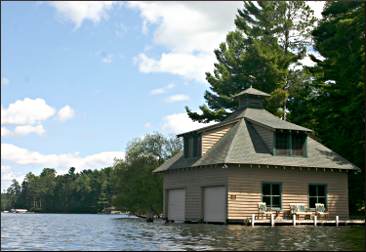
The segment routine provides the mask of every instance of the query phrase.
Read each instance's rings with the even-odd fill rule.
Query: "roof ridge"
[[[230,144],[224,159],[224,162],[227,163],[228,158],[230,153],[231,153],[233,146],[233,142],[240,128],[243,124],[244,118],[241,118],[235,126],[237,126],[237,129],[236,127],[234,135],[230,142]]]

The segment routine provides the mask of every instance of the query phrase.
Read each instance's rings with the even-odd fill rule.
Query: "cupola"
[[[235,95],[233,97],[238,100],[239,104],[239,109],[250,107],[251,108],[263,108],[264,99],[267,97],[270,97],[270,95],[264,92],[258,90],[252,87],[251,87],[247,89],[246,89]]]

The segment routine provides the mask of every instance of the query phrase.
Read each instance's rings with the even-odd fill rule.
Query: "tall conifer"
[[[217,60],[213,73],[206,73],[206,78],[210,85],[210,90],[206,91],[204,97],[207,104],[200,106],[201,113],[192,112],[187,106],[186,110],[191,119],[202,122],[221,121],[238,106],[231,96],[252,85],[252,86],[266,92],[273,92],[273,97],[268,106],[273,112],[277,112],[278,107],[284,105],[287,98],[287,91],[291,76],[290,66],[305,56],[305,48],[309,43],[310,31],[315,20],[311,9],[302,1],[285,2],[277,1],[244,1],[243,9],[239,10],[235,20],[236,30],[228,34],[225,42],[220,44],[218,49],[214,50]],[[283,104],[278,104],[277,99]]]

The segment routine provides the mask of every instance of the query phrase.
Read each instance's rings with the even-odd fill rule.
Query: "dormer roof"
[[[237,97],[245,95],[252,95],[257,96],[270,97],[270,94],[266,93],[256,89],[251,86],[251,87],[248,88],[242,91],[237,94],[233,95],[233,97]]]

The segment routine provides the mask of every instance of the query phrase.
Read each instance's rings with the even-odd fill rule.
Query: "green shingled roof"
[[[198,129],[180,134],[177,136],[181,136],[195,132],[201,132],[209,130],[223,126],[237,121],[241,119],[241,118],[245,118],[255,123],[273,130],[279,129],[301,131],[312,132],[312,130],[283,120],[263,109],[255,108],[243,108],[234,112],[223,121],[213,125],[208,126]]]
[[[253,122],[272,129],[282,129],[286,130],[305,131],[309,132],[313,131],[309,129],[289,122],[281,119],[267,111],[263,109],[247,108],[244,112],[243,117]]]
[[[245,164],[268,165],[294,167],[327,168],[332,169],[355,170],[360,170],[360,169],[339,155],[318,142],[309,136],[307,138],[307,157],[297,156],[281,156],[272,154],[272,147],[267,146],[260,134],[259,135],[255,127],[260,127],[265,130],[274,131],[280,130],[301,131],[308,133],[312,131],[310,129],[282,120],[269,112],[262,108],[244,107],[234,112],[222,122],[199,129],[178,135],[181,136],[195,132],[204,132],[227,125],[233,124],[230,130],[213,146],[201,157],[189,158],[184,158],[183,153],[179,153],[154,170],[154,172],[161,172],[183,168],[211,165],[230,164]],[[235,96],[245,95],[270,96],[265,93],[250,87]]]
[[[293,167],[304,167],[337,169],[350,170],[358,170],[360,169],[339,155],[308,136],[307,147],[308,157],[280,156],[273,155],[264,142],[252,126],[254,122],[243,117],[206,153],[202,157],[196,158],[184,158],[183,153],[179,153],[154,170],[154,172],[161,172],[183,168],[220,164],[252,164],[269,165]]]
[[[244,95],[250,95],[263,96],[267,97],[271,96],[267,93],[261,91],[251,87],[249,88],[244,90],[233,96],[234,97],[236,97]]]

